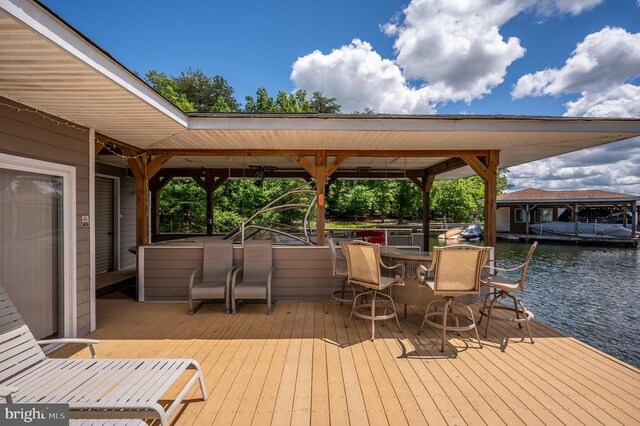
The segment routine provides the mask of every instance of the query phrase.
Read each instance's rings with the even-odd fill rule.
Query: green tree
[[[174,178],[160,191],[159,198],[160,228],[161,232],[186,233],[202,233],[206,231],[206,207],[205,192],[192,178]]]
[[[211,77],[207,76],[202,70],[189,68],[178,77],[172,77],[164,73],[151,70],[146,75],[147,82],[167,99],[186,112],[234,112],[240,110],[240,105],[234,97],[234,90],[224,78],[218,75]]]
[[[222,98],[226,107],[230,111],[240,111],[240,106],[234,96],[234,90],[226,80],[222,76],[218,75],[211,77],[207,76],[202,70],[198,69],[189,68],[183,71],[179,77],[175,78],[178,92],[184,94],[186,98],[194,107],[196,112],[221,112],[216,110],[216,105],[221,106],[217,99]]]
[[[359,217],[364,215],[370,211],[374,198],[371,190],[364,185],[358,184],[352,188],[348,195],[347,202],[347,206],[349,213],[353,215],[355,220],[357,221]]]
[[[298,90],[292,94],[288,94],[283,91],[279,91],[275,99],[269,95],[266,88],[259,88],[256,92],[256,97],[250,96],[245,96],[245,111],[253,113],[261,112],[272,113],[307,113],[314,112],[309,101],[306,98],[306,92],[303,90]]]
[[[375,110],[375,109],[369,107],[365,107],[361,110],[356,110],[352,112],[352,114],[357,115],[373,115],[378,113]]]
[[[336,98],[328,98],[323,96],[323,92],[319,91],[314,91],[310,103],[311,107],[314,112],[319,113],[335,114],[340,113],[341,109],[341,105],[337,104]]]
[[[395,211],[393,211],[401,224],[406,218],[417,218],[422,206],[422,194],[414,184],[406,180],[400,180],[398,183],[395,199]]]
[[[146,81],[157,91],[168,100],[185,112],[194,111],[195,109],[193,105],[187,99],[184,93],[180,93],[176,80],[166,74],[152,70],[145,75]]]

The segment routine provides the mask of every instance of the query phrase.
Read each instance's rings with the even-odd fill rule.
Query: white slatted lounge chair
[[[162,425],[168,425],[168,420],[195,384],[199,382],[203,398],[207,400],[207,394],[199,363],[192,359],[53,359],[46,356],[39,346],[54,343],[86,343],[91,347],[99,340],[83,339],[59,339],[37,342],[2,286],[0,286],[0,397],[12,403],[61,403],[70,405],[70,416],[74,418],[99,419],[158,419]],[[171,405],[165,410],[159,400],[186,370],[195,370]]]
[[[232,275],[230,295],[231,295],[231,312],[236,314],[236,300],[255,300],[266,299],[267,303],[267,312],[270,316],[272,312],[271,287],[272,276],[274,269],[272,257],[272,242],[268,240],[250,240],[245,242],[244,247],[244,251],[243,266],[235,270]],[[239,273],[241,273],[242,279],[238,280]]]
[[[95,419],[73,419],[69,421],[69,426],[145,426],[148,424],[140,419],[119,419],[115,420]]]

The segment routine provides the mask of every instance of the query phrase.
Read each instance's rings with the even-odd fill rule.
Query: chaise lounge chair
[[[55,343],[86,343],[95,357],[93,346],[100,340],[86,339],[61,339],[36,341],[2,286],[0,286],[0,398],[4,398],[8,403],[51,403],[70,404],[70,417],[92,419],[100,418],[115,419],[158,419],[163,426],[168,425],[168,420],[194,385],[199,382],[203,398],[207,400],[207,393],[199,363],[192,359],[55,359],[46,357],[40,346]],[[187,370],[195,370],[172,404],[166,410],[160,403],[161,398]]]

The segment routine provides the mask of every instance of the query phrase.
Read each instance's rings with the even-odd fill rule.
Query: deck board
[[[97,300],[98,329],[88,337],[103,339],[97,350],[100,358],[128,358],[193,357],[201,363],[210,397],[205,403],[195,389],[188,397],[193,399],[174,415],[175,425],[206,424],[379,425],[390,424],[432,425],[485,424],[531,425],[548,424],[640,424],[640,371],[618,360],[537,321],[531,323],[536,344],[529,344],[524,332],[512,324],[494,322],[480,349],[470,333],[452,334],[444,355],[438,351],[440,335],[427,327],[422,334],[417,334],[422,318],[422,308],[410,306],[407,318],[400,318],[401,329],[392,321],[377,324],[376,341],[369,341],[369,323],[358,319],[345,329],[348,307],[336,305],[326,315],[324,302],[279,302],[271,316],[266,315],[264,304],[247,304],[235,315],[226,315],[222,304],[205,305],[191,317],[185,303],[138,303],[123,299]],[[70,345],[53,353],[59,357],[87,357],[87,350],[77,345]],[[499,349],[505,335],[510,339],[505,353]],[[178,391],[180,382],[166,396]]]

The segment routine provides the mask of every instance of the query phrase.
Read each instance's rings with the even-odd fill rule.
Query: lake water
[[[530,264],[526,289],[519,297],[537,319],[587,343],[632,365],[640,368],[640,248],[580,246],[549,244],[539,244]],[[498,267],[515,267],[524,260],[530,245],[526,243],[498,241]],[[437,245],[437,239],[431,243]]]

